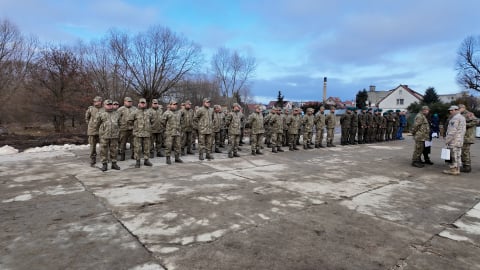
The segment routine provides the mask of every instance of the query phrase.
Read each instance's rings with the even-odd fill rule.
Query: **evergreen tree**
[[[278,94],[277,98],[276,107],[278,107],[283,108],[284,104],[284,97],[281,93],[281,91],[279,91]]]
[[[441,102],[440,101],[440,100],[436,91],[434,87],[430,87],[426,89],[425,94],[423,99],[423,103],[427,105],[437,103]]]
[[[359,91],[356,96],[356,104],[357,108],[361,108],[360,109],[367,106],[368,96],[367,90],[366,89],[362,89],[364,90]]]

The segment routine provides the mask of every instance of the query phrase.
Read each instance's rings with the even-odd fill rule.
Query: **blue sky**
[[[23,33],[36,35],[42,42],[75,43],[78,39],[87,40],[103,37],[112,26],[133,33],[146,30],[151,25],[164,25],[201,45],[207,60],[220,47],[224,46],[255,57],[258,65],[255,77],[252,82],[251,91],[258,101],[275,100],[279,90],[289,100],[318,100],[322,98],[323,77],[328,77],[328,96],[336,96],[345,99],[354,99],[358,90],[374,85],[380,90],[390,90],[403,83],[422,94],[431,85],[440,94],[455,93],[463,90],[455,81],[455,64],[457,51],[465,36],[480,35],[476,18],[480,5],[480,0],[406,0],[402,1],[368,0],[360,1],[338,0],[274,0],[213,1],[161,0],[77,0],[1,0],[0,5],[0,18],[8,19],[17,25]]]

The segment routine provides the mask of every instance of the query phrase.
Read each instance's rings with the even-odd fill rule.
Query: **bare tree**
[[[204,74],[196,74],[198,75],[189,76],[179,82],[169,94],[165,101],[167,101],[171,98],[175,98],[179,101],[184,101],[189,100],[195,105],[202,105],[203,98],[208,97],[216,104],[221,104],[222,100],[219,88],[215,81],[208,77]]]
[[[52,46],[41,51],[32,71],[32,90],[37,98],[39,108],[38,112],[48,116],[52,122],[56,132],[66,132],[66,120],[71,117],[73,124],[76,116],[77,120],[85,110],[87,97],[91,97],[92,94],[85,85],[86,78],[82,68],[82,63],[70,48],[62,47],[56,47]]]
[[[221,47],[212,58],[212,65],[214,73],[220,85],[222,94],[225,98],[228,105],[232,103],[231,98],[234,102],[243,103],[239,98],[243,95],[240,92],[248,87],[249,80],[253,77],[256,67],[256,61],[254,57],[240,55],[237,51],[231,51],[229,48]]]
[[[457,72],[457,82],[462,86],[468,89],[472,89],[480,92],[480,36],[475,37],[471,36],[464,39],[460,47],[457,54],[457,60],[456,64]]]
[[[7,20],[0,20],[0,98],[4,103],[9,100],[18,89],[24,85],[25,77],[29,68],[38,42],[34,37],[24,37],[16,26]],[[6,113],[2,106],[0,109],[0,124],[4,120]]]
[[[114,51],[125,65],[127,69],[127,73],[123,74],[125,81],[131,82],[133,88],[140,96],[144,97],[149,101],[154,98],[158,98],[171,89],[188,73],[195,70],[201,62],[201,50],[199,46],[183,37],[176,34],[166,27],[154,26],[144,32],[140,33],[133,37],[121,32],[115,31],[110,31],[110,43]]]

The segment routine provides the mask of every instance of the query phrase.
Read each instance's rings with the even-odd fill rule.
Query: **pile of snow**
[[[79,150],[88,149],[89,147],[89,145],[76,145],[66,144],[64,145],[51,145],[40,147],[36,147],[27,149],[23,152],[28,153],[48,152],[54,151],[73,150]]]
[[[4,155],[17,154],[19,151],[16,149],[8,145],[6,145],[0,148],[0,155]]]

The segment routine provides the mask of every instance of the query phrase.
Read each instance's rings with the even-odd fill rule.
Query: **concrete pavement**
[[[199,161],[197,155],[182,157],[186,163],[167,166],[164,158],[152,158],[153,167],[134,168],[134,160],[118,162],[122,170],[102,172],[97,168],[89,168],[87,151],[69,151],[0,157],[0,269],[230,269],[382,269],[386,270],[413,269],[480,269],[480,178],[479,143],[472,145],[473,172],[456,177],[441,174],[446,167],[440,157],[441,139],[435,139],[431,158],[435,164],[421,169],[410,166],[413,144],[411,136],[404,141],[296,151],[274,154],[265,149],[262,156],[251,156],[248,145],[243,146],[240,158],[228,159],[225,153],[215,155],[212,161]]]

